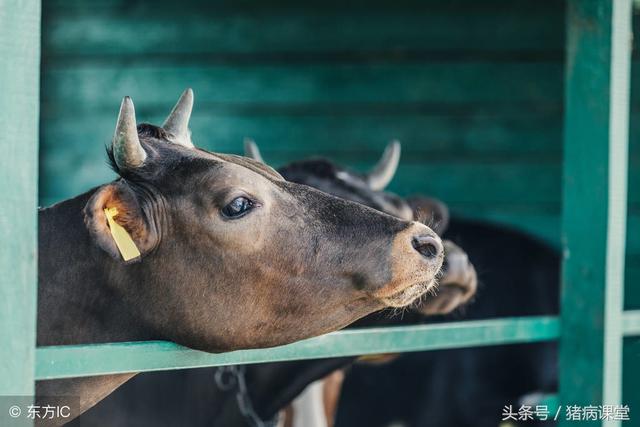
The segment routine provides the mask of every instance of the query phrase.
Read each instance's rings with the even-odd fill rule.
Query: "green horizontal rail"
[[[623,336],[635,336],[640,335],[640,310],[629,310],[624,312],[623,317]]]
[[[405,352],[545,341],[556,339],[559,335],[559,322],[557,317],[541,316],[470,321],[441,324],[344,330],[274,348],[246,350],[215,354],[192,350],[170,342],[159,341],[40,347],[36,351],[36,379],[40,380],[132,372],[140,372],[267,362],[347,356],[394,352]]]
[[[155,341],[40,347],[36,351],[36,379],[41,380],[131,372],[139,372],[295,360],[359,355],[392,352],[408,352],[545,341],[556,339],[559,335],[559,322],[557,317],[543,316],[458,322],[443,324],[345,330],[283,346],[265,349],[246,350],[216,354],[202,352],[186,348],[171,342]],[[623,332],[625,336],[640,335],[640,309],[624,313]]]

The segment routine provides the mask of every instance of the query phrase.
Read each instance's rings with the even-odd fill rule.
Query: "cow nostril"
[[[434,258],[438,256],[442,253],[443,249],[440,240],[432,236],[428,235],[422,236],[417,236],[413,238],[412,243],[414,249],[427,258]]]

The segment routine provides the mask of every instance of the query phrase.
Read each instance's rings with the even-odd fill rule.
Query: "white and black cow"
[[[497,346],[404,354],[401,358],[385,365],[355,364],[345,377],[335,421],[335,427],[380,427],[397,426],[420,427],[495,427],[501,423],[503,406],[511,404],[518,407],[522,404],[535,405],[544,397],[557,392],[557,344],[553,342]],[[465,306],[464,312],[454,318],[469,320],[517,316],[557,315],[559,311],[560,254],[558,249],[524,232],[501,225],[453,216],[449,219],[446,230],[441,230],[444,239],[452,240],[465,250],[478,272],[479,288],[472,304]],[[321,159],[312,159],[295,163],[279,170],[287,179],[304,184],[310,184],[329,192],[344,192],[351,188],[361,188],[366,177]],[[416,196],[408,201],[416,210],[422,206],[428,213],[434,201]],[[449,316],[433,321],[451,320]],[[537,425],[528,420],[524,425]]]

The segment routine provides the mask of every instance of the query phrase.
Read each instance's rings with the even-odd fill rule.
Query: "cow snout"
[[[391,280],[384,286],[376,291],[374,295],[381,299],[387,306],[396,307],[406,306],[436,286],[436,278],[441,267],[444,256],[444,249],[442,241],[430,228],[418,222],[412,222],[402,231],[395,236],[393,243],[391,262]]]
[[[441,240],[438,236],[434,235],[421,235],[417,236],[414,236],[412,240],[412,245],[414,249],[424,257],[428,259],[438,259],[442,257],[443,253],[443,246]]]

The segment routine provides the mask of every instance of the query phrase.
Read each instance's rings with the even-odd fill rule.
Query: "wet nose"
[[[443,246],[440,238],[434,235],[420,235],[413,237],[412,244],[413,248],[423,256],[428,259],[434,259],[443,256]]]

